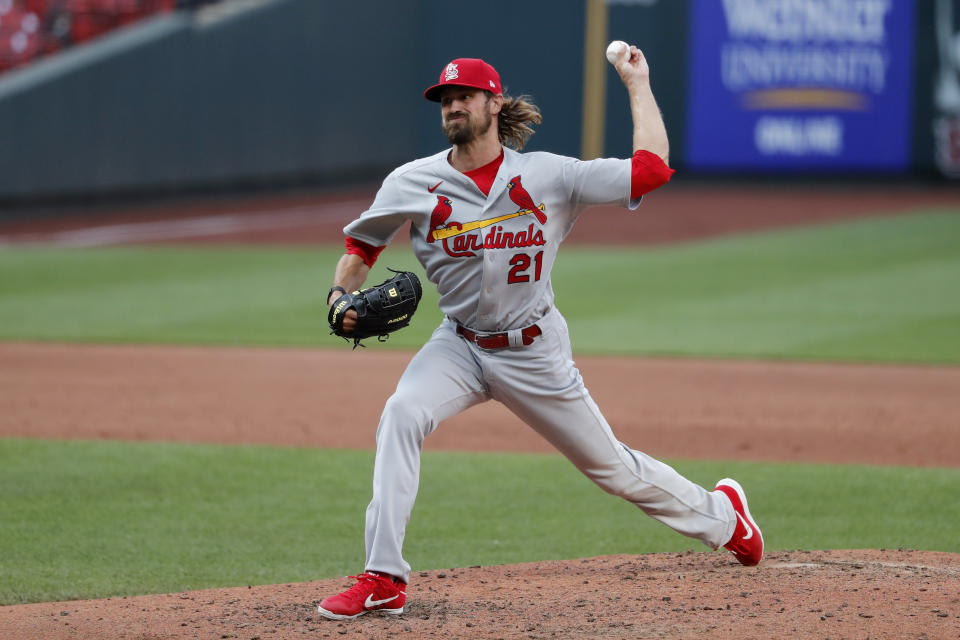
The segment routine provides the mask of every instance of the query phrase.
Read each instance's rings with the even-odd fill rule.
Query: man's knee
[[[407,439],[411,437],[421,439],[426,436],[433,427],[431,412],[422,404],[407,394],[397,391],[387,401],[382,414],[377,434],[378,440],[385,438],[392,438]]]

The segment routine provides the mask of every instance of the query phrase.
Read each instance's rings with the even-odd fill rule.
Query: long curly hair
[[[523,149],[526,143],[535,132],[530,125],[542,123],[542,116],[539,109],[532,101],[531,96],[525,95],[514,97],[504,94],[504,102],[498,117],[498,136],[501,144],[519,151]]]

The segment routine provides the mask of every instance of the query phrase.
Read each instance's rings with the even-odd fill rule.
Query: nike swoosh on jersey
[[[431,187],[428,187],[427,189],[429,193],[433,193],[442,183],[444,181],[440,181],[435,185]]]
[[[364,608],[369,608],[381,605],[387,603],[396,599],[399,597],[399,594],[389,598],[381,600],[372,600],[372,594],[367,596],[367,597],[364,603]]]
[[[750,525],[746,519],[737,512],[736,514],[739,519],[746,529],[748,533],[742,537],[743,540],[750,540],[753,536],[753,529]]]

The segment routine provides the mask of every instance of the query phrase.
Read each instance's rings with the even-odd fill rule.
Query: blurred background
[[[394,166],[444,147],[436,110],[421,95],[452,57],[483,57],[497,67],[509,92],[531,94],[546,116],[528,148],[576,156],[627,156],[630,151],[630,123],[625,91],[602,54],[609,39],[640,44],[650,61],[654,88],[672,140],[671,162],[684,178],[862,178],[949,184],[960,175],[960,0],[759,1],[755,0],[599,0],[457,3],[434,0],[339,2],[311,0],[0,0],[0,210],[5,218],[27,216],[34,205],[102,202],[167,195],[244,192],[378,182]]]

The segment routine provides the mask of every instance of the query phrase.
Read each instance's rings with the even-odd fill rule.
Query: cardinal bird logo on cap
[[[521,183],[521,176],[519,175],[510,180],[508,184],[509,194],[511,201],[523,210],[526,210],[533,213],[541,224],[545,223],[547,219],[541,208],[536,205],[531,197]]]
[[[441,195],[437,195],[437,203],[431,214],[430,225],[427,234],[427,242],[432,243],[435,241],[434,230],[441,228],[452,214],[452,202],[448,197]]]

